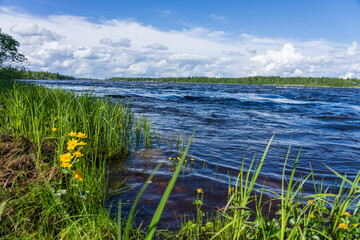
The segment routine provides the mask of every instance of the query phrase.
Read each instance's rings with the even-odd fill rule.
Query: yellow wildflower
[[[79,151],[77,151],[73,153],[74,156],[78,158],[82,157],[83,156],[85,155],[83,154]]]
[[[80,132],[78,132],[76,136],[80,138],[87,138],[87,137],[84,133]]]
[[[85,146],[87,143],[80,141],[82,142],[79,142],[75,145],[80,146]]]
[[[67,143],[67,149],[70,150],[74,150],[75,148],[78,144],[78,140],[77,140],[73,138],[71,139],[73,140],[69,140]]]
[[[172,157],[171,157],[168,158],[170,162],[172,159]]]
[[[60,160],[61,162],[65,162],[70,163],[70,162],[73,157],[71,154],[72,153],[67,153],[60,155]]]
[[[57,120],[57,118],[55,117],[52,119]]]
[[[74,137],[78,134],[75,132],[71,132],[67,134],[69,135],[67,136]]]
[[[352,215],[348,212],[345,212],[341,215],[349,217],[350,216]]]
[[[312,212],[309,216],[311,218],[315,218],[315,216]]]
[[[120,127],[123,127],[123,124],[119,124]]]
[[[194,161],[194,158],[190,158],[191,161]]]
[[[84,181],[83,180],[82,176],[83,178],[83,174],[81,170],[82,169],[77,169],[79,170],[73,171],[74,175],[74,179],[76,179],[80,181]]]
[[[66,238],[67,234],[66,232],[62,232],[60,235],[60,240],[64,240]]]
[[[198,188],[197,191],[198,194],[203,194],[203,192],[202,188]]]
[[[346,229],[349,227],[344,223],[340,223],[338,227],[341,229]]]
[[[69,162],[62,162],[60,166],[62,167],[69,168],[73,165]]]
[[[176,159],[180,161],[180,157],[176,157],[178,158]]]
[[[54,127],[50,130],[52,130],[54,132],[58,129]]]
[[[186,158],[185,162],[186,164],[188,160]]]
[[[309,200],[306,202],[310,205],[314,205],[314,201],[313,200]]]
[[[355,229],[358,225],[359,224],[353,224],[353,226]]]
[[[1,111],[4,109],[0,108],[0,112]]]

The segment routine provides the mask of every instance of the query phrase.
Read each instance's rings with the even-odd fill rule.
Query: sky
[[[196,76],[219,77],[282,76],[360,78],[360,0],[304,0],[300,1],[284,0],[223,1],[153,0],[133,1],[114,0],[104,1],[86,0],[0,0],[0,27],[2,31],[14,37],[20,44],[20,51],[29,59],[26,68],[37,71],[49,71],[79,77],[103,79],[113,77],[179,77]]]

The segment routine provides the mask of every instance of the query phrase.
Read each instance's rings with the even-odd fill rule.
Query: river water
[[[278,192],[281,185],[281,178],[285,157],[291,142],[291,149],[287,171],[290,172],[301,145],[302,149],[296,173],[296,181],[310,173],[310,163],[318,184],[323,180],[325,186],[334,186],[335,176],[324,164],[353,179],[360,169],[360,89],[269,86],[172,83],[140,82],[72,81],[40,81],[36,83],[51,87],[58,87],[74,91],[91,90],[99,97],[107,95],[119,95],[123,103],[132,103],[134,113],[146,115],[153,123],[153,129],[157,128],[162,137],[176,133],[183,133],[187,140],[196,129],[189,156],[195,159],[193,167],[189,166],[183,170],[170,197],[163,216],[163,222],[173,223],[192,208],[197,188],[202,188],[204,192],[204,209],[214,209],[225,206],[229,182],[233,186],[245,153],[245,165],[247,169],[256,152],[256,160],[260,160],[270,138],[277,133],[267,156],[259,179],[266,179],[265,188]],[[172,148],[163,145],[159,148],[135,151],[121,169],[115,164],[109,165],[109,188],[117,188],[126,177],[126,185],[132,190],[112,196],[108,202],[109,206],[119,201],[126,204],[122,208],[126,211],[153,168],[160,162],[165,162],[144,194],[139,204],[138,218],[146,222],[150,220],[172,174],[171,167],[168,157],[178,157],[175,144]],[[309,180],[304,189],[305,195],[313,192],[313,183]]]

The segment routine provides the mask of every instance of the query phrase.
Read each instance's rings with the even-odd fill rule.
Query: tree
[[[22,78],[22,74],[24,73],[25,68],[20,64],[26,62],[26,59],[24,55],[18,52],[18,48],[20,45],[18,41],[17,41],[9,35],[4,33],[0,30],[0,79],[17,79]]]
[[[0,28],[0,66],[1,68],[6,67],[11,67],[14,63],[16,64],[21,63],[26,61],[26,59],[24,55],[18,52],[18,47],[20,46],[19,42],[9,35],[4,33],[3,33]]]

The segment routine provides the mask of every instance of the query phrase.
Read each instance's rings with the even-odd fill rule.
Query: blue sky
[[[1,0],[0,5],[0,27],[19,41],[23,51],[30,61],[29,69],[56,71],[81,77],[140,76],[215,76],[235,77],[255,75],[307,76],[360,77],[360,59],[358,43],[360,42],[360,0],[345,0],[341,1],[327,0],[282,1],[278,0],[232,1],[150,1],[101,1],[11,0]]]

